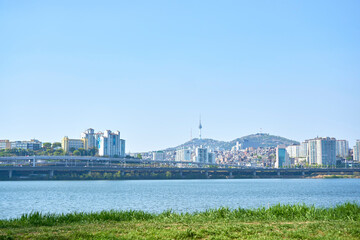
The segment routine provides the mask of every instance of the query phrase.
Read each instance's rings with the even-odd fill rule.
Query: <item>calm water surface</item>
[[[360,179],[245,179],[243,180],[163,180],[109,181],[8,181],[0,182],[0,219],[19,217],[21,214],[36,211],[56,213],[65,213],[77,211],[84,211],[88,212],[114,209],[119,210],[126,210],[133,209],[154,212],[159,212],[169,209],[180,212],[186,212],[199,211],[224,206],[235,208],[239,207],[248,208],[273,205],[279,203],[288,203],[293,204],[300,203],[313,204],[317,206],[331,206],[349,201],[360,203]]]

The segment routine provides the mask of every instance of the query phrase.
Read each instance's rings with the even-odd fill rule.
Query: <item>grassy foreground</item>
[[[360,239],[360,205],[349,203],[330,208],[317,208],[312,206],[298,205],[277,205],[269,208],[247,209],[233,209],[223,208],[194,213],[186,213],[180,214],[169,211],[158,214],[147,213],[142,211],[105,211],[97,213],[76,213],[55,215],[37,213],[27,214],[17,219],[7,220],[0,220],[0,239]]]

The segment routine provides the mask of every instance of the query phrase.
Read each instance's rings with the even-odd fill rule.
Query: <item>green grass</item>
[[[34,213],[26,214],[19,218],[8,220],[0,220],[0,239],[281,239],[360,239],[360,205],[347,203],[330,208],[317,208],[313,206],[299,205],[276,205],[269,208],[247,209],[234,209],[222,208],[193,213],[177,213],[169,211],[158,214],[139,211],[106,211],[94,213],[48,214]]]

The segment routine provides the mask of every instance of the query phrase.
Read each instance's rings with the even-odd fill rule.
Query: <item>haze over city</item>
[[[119,130],[126,141],[126,151],[136,152],[155,150],[179,145],[189,140],[191,128],[193,137],[197,137],[199,116],[202,115],[202,137],[227,141],[261,131],[299,141],[320,136],[326,136],[349,140],[351,148],[360,136],[360,93],[360,1],[354,1],[191,1],[108,1],[104,4],[96,1],[0,1],[0,29],[2,33],[0,48],[0,83],[2,107],[0,122],[0,139],[21,140],[34,138],[57,143],[65,136],[77,138],[86,128]]]

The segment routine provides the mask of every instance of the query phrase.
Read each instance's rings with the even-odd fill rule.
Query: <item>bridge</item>
[[[66,173],[113,172],[120,172],[122,177],[129,173],[146,174],[163,174],[169,172],[174,176],[181,178],[185,178],[195,174],[199,178],[257,178],[279,178],[294,177],[298,178],[321,174],[324,175],[340,175],[344,174],[351,175],[355,173],[360,173],[360,168],[282,168],[278,169],[272,168],[266,168],[244,167],[238,165],[228,164],[215,164],[190,162],[160,161],[146,160],[134,158],[116,158],[94,157],[72,156],[28,156],[24,157],[0,157],[0,175],[6,173],[8,179],[13,178],[14,174],[42,174],[52,178],[56,174]]]

